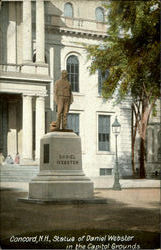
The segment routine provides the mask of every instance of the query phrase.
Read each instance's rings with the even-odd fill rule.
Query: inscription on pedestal
[[[44,144],[44,163],[49,163],[49,144]]]
[[[75,165],[79,164],[78,160],[76,160],[76,156],[73,154],[59,154],[59,159],[57,160],[57,164],[60,165],[69,165],[70,164]]]

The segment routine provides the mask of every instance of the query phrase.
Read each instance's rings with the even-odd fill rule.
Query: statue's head
[[[66,79],[68,75],[68,72],[66,70],[62,70],[61,75],[62,73],[62,79]]]

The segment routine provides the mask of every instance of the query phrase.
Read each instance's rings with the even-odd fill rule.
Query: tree
[[[133,168],[133,172],[135,172],[134,163],[134,148],[136,133],[138,132],[140,139],[140,177],[144,179],[146,175],[145,168],[145,142],[147,126],[150,114],[154,110],[156,101],[159,98],[160,94],[159,53],[160,39],[159,34],[160,0],[142,1],[125,1],[127,0],[112,1],[106,0],[104,7],[108,10],[107,22],[109,26],[107,33],[107,37],[103,43],[104,49],[100,51],[99,46],[85,46],[88,54],[88,59],[92,59],[92,62],[90,66],[90,72],[93,73],[100,68],[103,73],[109,68],[110,73],[108,79],[105,80],[103,85],[102,94],[104,98],[109,99],[115,95],[117,102],[119,102],[126,98],[130,93],[132,100],[132,109],[134,113],[135,121],[132,137],[132,148]]]

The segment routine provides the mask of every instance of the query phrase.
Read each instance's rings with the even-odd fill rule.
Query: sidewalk
[[[13,165],[9,165],[1,166],[0,169],[1,185],[14,187],[16,185],[22,187],[22,185],[26,191],[28,186],[28,184],[27,183],[37,175],[39,171],[39,167],[37,166],[31,166]],[[158,179],[133,179],[132,177],[128,179],[123,178],[125,179],[120,178],[120,183],[122,188],[159,188],[160,186],[160,180]],[[88,176],[94,183],[94,188],[106,188],[111,189],[113,186],[114,181],[114,177],[112,175],[110,176],[104,176],[92,177]]]
[[[150,179],[120,179],[120,184],[122,188],[160,188],[160,180]],[[110,177],[94,177],[96,178],[91,178],[91,179],[94,183],[95,184],[95,188],[111,188],[113,187],[114,179]]]
[[[160,180],[146,179],[121,179],[120,182],[122,189],[141,188],[160,188],[160,184],[161,184]],[[112,189],[114,180],[113,179],[113,178],[104,177],[100,177],[98,178],[91,178],[91,179],[94,183],[94,188],[97,189]],[[0,187],[5,188],[14,188],[19,189],[24,191],[28,191],[28,182],[1,182],[0,185]]]

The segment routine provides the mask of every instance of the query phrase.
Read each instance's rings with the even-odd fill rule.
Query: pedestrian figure
[[[5,163],[9,164],[13,164],[14,162],[11,156],[12,155],[8,155],[5,160]]]
[[[14,160],[15,164],[19,164],[20,162],[20,158],[19,153],[17,153],[15,158],[15,162]]]
[[[1,151],[0,154],[0,165],[3,165],[4,163],[5,158],[2,153]]]

